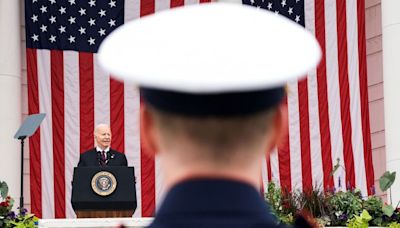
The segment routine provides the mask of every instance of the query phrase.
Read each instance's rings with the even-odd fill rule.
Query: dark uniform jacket
[[[264,200],[259,192],[253,187],[245,183],[230,180],[218,179],[193,179],[181,183],[173,187],[167,194],[163,203],[157,212],[154,220],[149,228],[178,228],[182,227],[193,228],[227,228],[268,227],[287,227],[278,224],[276,217],[273,215],[268,205]]]
[[[100,166],[100,163],[101,153],[96,151],[96,147],[92,149],[85,152],[80,155],[80,159],[78,165],[78,167],[87,166]],[[127,161],[126,156],[122,153],[117,151],[110,148],[110,149],[107,154],[107,158],[106,165],[109,166],[127,166]]]

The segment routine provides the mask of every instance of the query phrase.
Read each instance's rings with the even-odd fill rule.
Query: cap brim
[[[244,91],[273,88],[284,84],[288,81],[306,75],[308,71],[316,66],[321,56],[320,48],[314,36],[299,25],[279,15],[253,7],[236,4],[218,3],[210,3],[188,6],[164,11],[129,22],[112,32],[104,41],[100,47],[98,55],[100,63],[105,69],[115,77],[136,83],[144,87],[183,92],[198,93],[214,93],[234,91]]]

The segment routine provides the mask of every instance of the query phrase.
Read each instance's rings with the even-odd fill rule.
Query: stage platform
[[[39,219],[39,228],[86,228],[116,228],[123,224],[127,228],[143,228],[148,226],[152,222],[153,218],[83,218],[79,219]]]

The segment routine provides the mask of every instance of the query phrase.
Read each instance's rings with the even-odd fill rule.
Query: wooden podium
[[[77,218],[107,218],[126,217],[132,217],[134,210],[75,210],[75,212],[77,216]]]
[[[72,193],[71,202],[76,214],[78,218],[93,218],[132,217],[133,214],[137,206],[134,171],[134,167],[118,167],[109,166],[107,167],[76,167],[74,170],[72,186]]]

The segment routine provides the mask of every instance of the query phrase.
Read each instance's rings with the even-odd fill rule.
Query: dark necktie
[[[102,165],[106,165],[107,161],[107,159],[106,152],[104,151],[102,151],[102,160],[101,158],[102,162]]]

